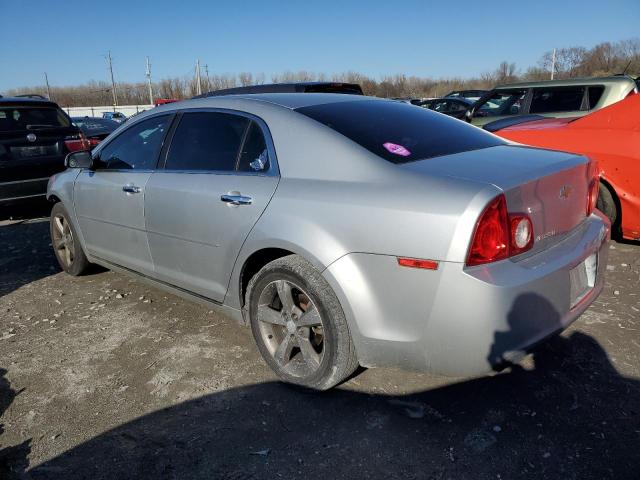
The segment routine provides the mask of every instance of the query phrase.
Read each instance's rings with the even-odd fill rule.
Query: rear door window
[[[241,144],[250,119],[238,115],[215,112],[194,112],[184,114],[173,136],[165,164],[165,170],[190,170],[231,171],[235,170]]]
[[[585,86],[580,86],[576,87],[559,87],[533,88],[533,96],[529,113],[533,114],[538,113],[568,112],[581,110],[585,91]]]
[[[243,144],[238,164],[238,171],[247,172],[263,172],[268,170],[270,165],[268,151],[265,139],[260,126],[254,121],[252,121]]]
[[[133,125],[122,132],[100,150],[99,158],[105,169],[155,169],[158,157],[166,131],[170,123],[171,115],[161,115],[144,120]]]
[[[500,116],[515,115],[523,113],[523,103],[528,89],[515,89],[513,90],[502,90],[496,91],[476,109],[475,115],[480,117],[495,116]]]
[[[375,154],[392,163],[400,164],[433,157],[480,149],[505,144],[502,140],[478,128],[444,115],[439,115],[431,111],[396,101],[364,100],[315,105],[296,109],[296,111],[313,119],[336,131]]]

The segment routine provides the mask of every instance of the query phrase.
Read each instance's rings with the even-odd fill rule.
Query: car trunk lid
[[[529,253],[540,251],[550,244],[558,241],[584,221],[586,214],[589,183],[591,179],[591,168],[589,160],[585,157],[565,153],[518,146],[501,146],[424,160],[407,164],[403,167],[418,173],[443,175],[493,185],[504,192],[509,212],[514,214],[523,213],[530,217],[533,225],[535,243]]]

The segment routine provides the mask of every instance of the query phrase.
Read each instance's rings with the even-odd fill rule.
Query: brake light
[[[468,255],[466,265],[471,266],[489,263],[505,259],[524,252],[532,248],[534,242],[533,227],[531,220],[526,214],[509,214],[507,208],[505,194],[500,194],[489,203],[482,213],[476,225]]]
[[[595,209],[597,203],[599,192],[599,177],[595,177],[590,183],[587,201],[587,205],[586,212],[587,216],[591,215]]]
[[[509,257],[509,237],[508,216],[505,197],[502,193],[490,202],[481,215],[477,223],[467,261],[467,265],[478,265],[503,259]]]
[[[589,184],[587,200],[586,211],[586,215],[590,216],[596,208],[599,193],[600,173],[599,166],[597,162],[593,160],[590,160],[588,172],[591,179]]]
[[[68,150],[71,152],[86,150],[89,150],[91,147],[89,140],[81,133],[75,135],[67,136],[65,139],[65,144]]]

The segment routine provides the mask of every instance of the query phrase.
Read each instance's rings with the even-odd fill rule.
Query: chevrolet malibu
[[[598,168],[584,156],[512,145],[485,131],[437,113],[403,103],[361,96],[318,94],[252,94],[197,99],[158,107],[121,126],[91,152],[74,152],[67,157],[67,170],[50,179],[47,197],[55,203],[51,216],[52,247],[63,270],[78,276],[94,263],[147,280],[155,285],[206,304],[250,326],[258,348],[268,365],[284,381],[327,390],[352,374],[357,367],[397,367],[457,376],[477,375],[519,360],[532,346],[570,325],[593,301],[603,288],[610,230],[608,220],[594,208],[598,189]]]

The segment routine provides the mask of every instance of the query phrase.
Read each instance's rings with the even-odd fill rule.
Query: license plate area
[[[570,270],[571,294],[571,299],[570,308],[573,308],[594,288],[597,276],[598,258],[597,254],[592,254],[577,266]]]
[[[56,145],[43,145],[40,146],[13,147],[11,150],[14,155],[23,158],[30,158],[43,156],[47,156],[56,154]]]

